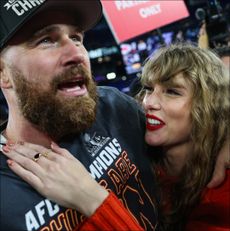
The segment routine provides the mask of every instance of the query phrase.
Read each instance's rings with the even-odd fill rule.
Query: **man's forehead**
[[[59,32],[59,33],[67,31],[67,30],[73,32],[81,32],[77,26],[66,24],[51,24],[53,25],[49,25],[39,30],[34,33],[34,36],[38,36],[44,34],[48,34],[54,32]]]

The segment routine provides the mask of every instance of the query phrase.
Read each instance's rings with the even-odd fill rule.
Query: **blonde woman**
[[[162,223],[162,229],[169,230],[184,230],[185,226],[189,230],[227,230],[230,226],[228,218],[230,206],[229,190],[230,170],[226,171],[228,176],[225,182],[219,188],[207,189],[206,186],[212,175],[217,155],[224,142],[229,135],[229,74],[218,57],[210,51],[187,44],[180,44],[160,49],[157,54],[150,58],[145,65],[143,71],[142,82],[144,86],[145,96],[143,102],[146,114],[147,124],[147,129],[145,139],[149,145],[159,147],[160,151],[158,155],[153,156],[153,164],[159,175],[159,181],[162,187],[163,196]]]

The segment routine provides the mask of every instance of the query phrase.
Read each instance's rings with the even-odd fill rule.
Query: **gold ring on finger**
[[[49,151],[45,151],[47,152],[42,153],[42,157],[43,155],[46,159],[48,157],[49,153]]]

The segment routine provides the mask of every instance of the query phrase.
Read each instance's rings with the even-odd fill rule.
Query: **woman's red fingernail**
[[[10,147],[6,145],[5,144],[2,148],[2,150],[6,153],[10,152]]]
[[[10,159],[8,159],[7,162],[9,166],[12,166],[13,165],[13,161]]]

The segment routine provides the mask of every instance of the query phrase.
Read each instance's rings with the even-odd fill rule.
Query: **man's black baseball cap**
[[[10,39],[13,38],[15,34],[20,32],[24,25],[30,23],[29,30],[33,29],[33,17],[38,15],[43,12],[47,12],[55,10],[60,12],[60,14],[70,14],[74,16],[74,20],[76,19],[76,25],[80,27],[84,31],[85,31],[91,28],[100,20],[102,13],[102,6],[100,0],[0,0],[0,49],[7,45]],[[38,18],[35,20],[39,20],[39,16]]]

